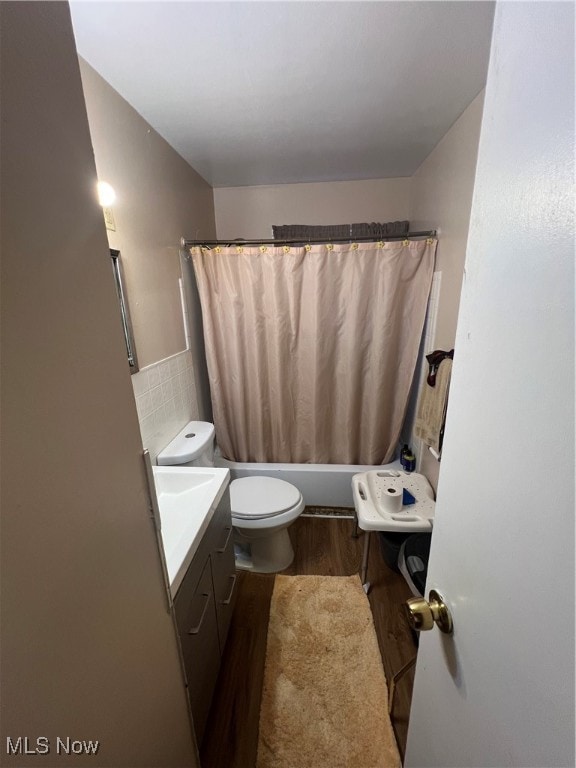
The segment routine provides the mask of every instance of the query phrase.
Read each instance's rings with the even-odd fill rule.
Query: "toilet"
[[[266,476],[251,476],[233,480],[230,485],[230,494],[236,564],[236,568],[261,573],[271,573],[283,570],[290,565],[295,555],[287,529],[303,511],[305,504],[301,493],[295,486],[283,480]],[[192,421],[157,455],[157,464],[163,466],[189,466],[203,467],[214,466],[214,426],[209,422]]]

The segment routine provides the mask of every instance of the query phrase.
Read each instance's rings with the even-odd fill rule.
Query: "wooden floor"
[[[275,576],[240,572],[238,599],[226,646],[221,669],[201,751],[201,768],[254,768],[256,760],[260,703],[263,680],[269,610]],[[404,579],[387,567],[382,557],[377,536],[373,535],[368,578],[372,585],[369,597],[387,681],[402,667],[416,655],[416,647],[401,605],[411,594]],[[352,538],[353,522],[347,519],[326,519],[310,517],[301,517],[289,528],[295,551],[295,561],[284,574],[351,575],[359,571],[364,533],[358,539]],[[413,680],[413,669],[400,680],[396,692],[392,720],[400,751],[404,755]]]

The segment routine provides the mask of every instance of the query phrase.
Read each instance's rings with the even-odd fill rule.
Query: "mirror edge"
[[[109,249],[110,253],[115,283],[119,300],[121,313],[121,318],[124,334],[129,366],[131,375],[139,371],[139,367],[130,315],[127,301],[124,290],[124,279],[121,260],[120,251],[115,249]]]

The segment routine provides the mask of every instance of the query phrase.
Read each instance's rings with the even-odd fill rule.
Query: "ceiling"
[[[493,2],[433,2],[71,2],[73,24],[79,53],[214,187],[410,176],[485,84],[494,7]]]

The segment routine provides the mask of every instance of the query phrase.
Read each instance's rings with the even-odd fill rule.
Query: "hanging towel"
[[[447,357],[453,359],[454,349],[449,351],[437,350],[425,356],[429,366],[429,371],[427,379],[427,383],[433,388],[435,385],[435,381],[439,365]]]
[[[440,363],[437,370],[433,387],[425,380],[422,387],[414,431],[415,435],[434,450],[437,454],[441,453],[448,396],[452,365],[452,358],[446,357]]]

